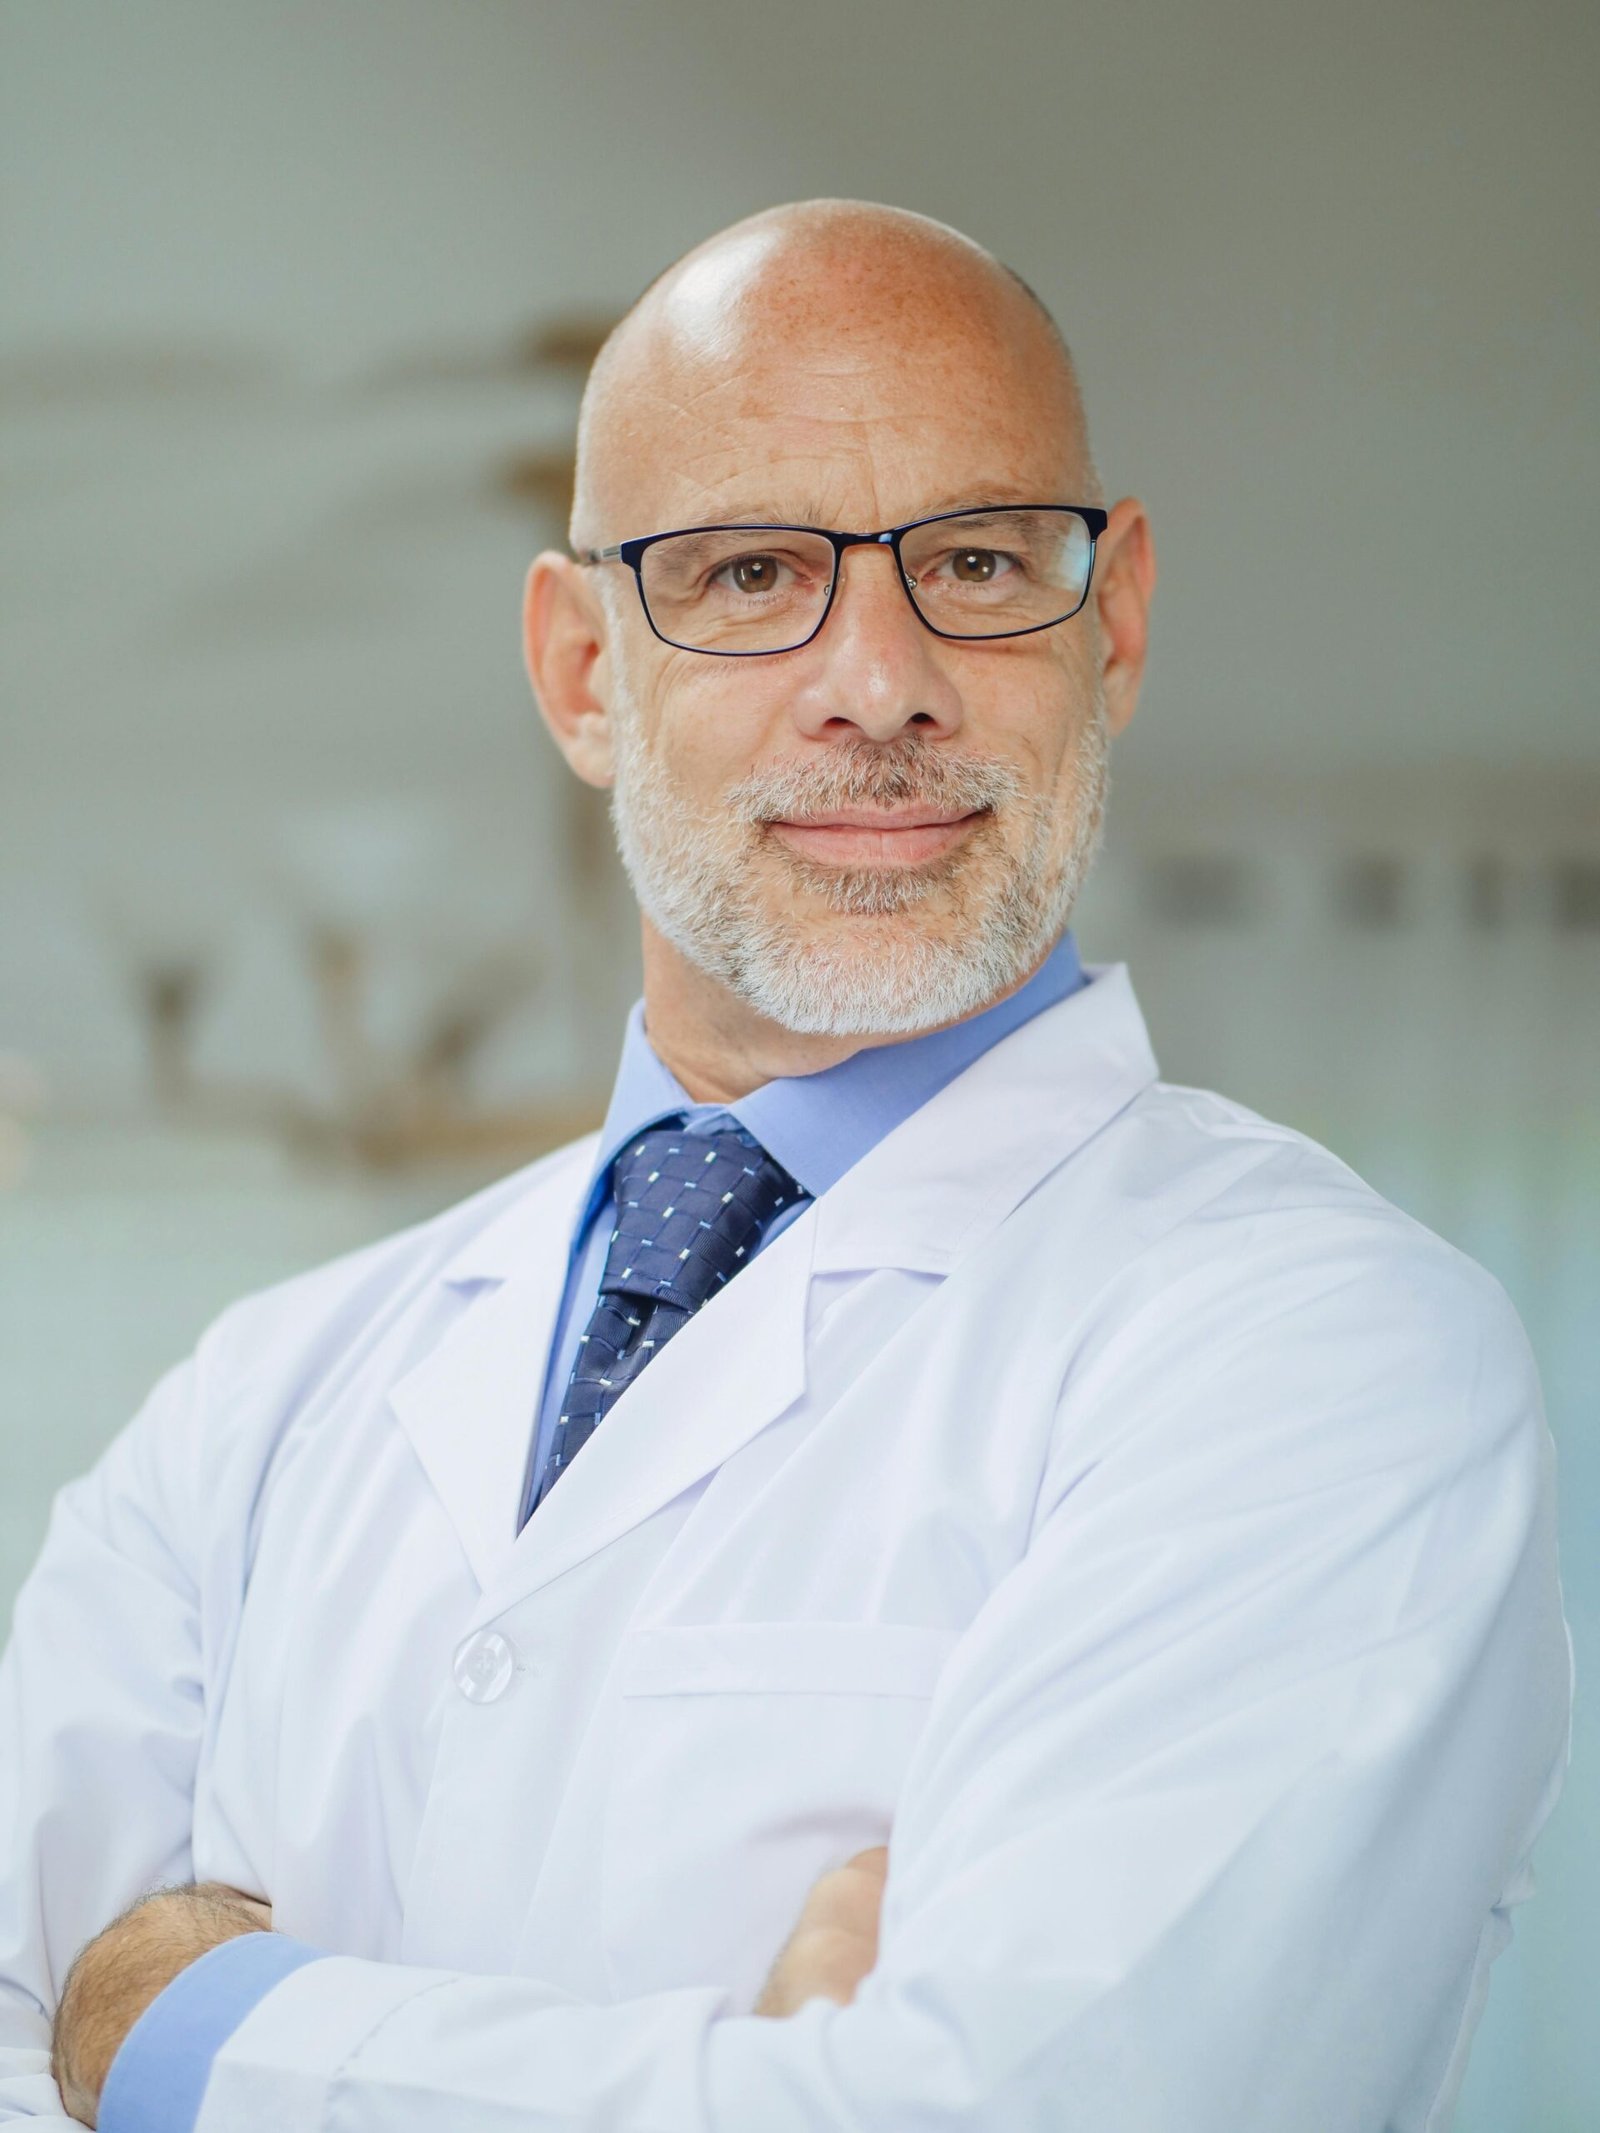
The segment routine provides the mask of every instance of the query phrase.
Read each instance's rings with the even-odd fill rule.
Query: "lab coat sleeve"
[[[967,1628],[940,1683],[896,1808],[878,1964],[847,2009],[817,1999],[783,2022],[734,2013],[710,1986],[607,2005],[575,2005],[531,1980],[398,1968],[335,1955],[297,1972],[262,1999],[215,2059],[199,2133],[816,2133],[1349,2133],[1442,2122],[1530,1848],[1565,1768],[1571,1670],[1553,1542],[1551,1451],[1523,1333],[1496,1285],[1440,1246],[1297,1235],[1291,1221],[1190,1253],[1064,1362],[1058,1433],[1027,1552]]]
[[[0,1672],[0,2120],[69,2125],[48,2067],[50,2021],[70,1960],[120,1911],[152,1887],[192,1878],[190,1843],[193,1781],[202,1723],[202,1652],[195,1552],[199,1530],[199,1427],[210,1350],[203,1348],[167,1375],[89,1473],[57,1492],[40,1558],[21,1588]]]

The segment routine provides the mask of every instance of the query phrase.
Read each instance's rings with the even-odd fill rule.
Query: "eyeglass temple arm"
[[[577,551],[577,560],[584,563],[598,563],[621,558],[622,544],[616,544],[598,549],[585,549]]]

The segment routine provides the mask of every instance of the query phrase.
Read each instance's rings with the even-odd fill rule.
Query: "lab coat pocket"
[[[804,1621],[649,1626],[626,1633],[618,1656],[615,1746],[606,1804],[601,1871],[601,1932],[607,1968],[619,1999],[688,1984],[720,1983],[733,1989],[735,2011],[749,2011],[814,1879],[865,1847],[887,1842],[901,1780],[942,1667],[959,1631],[915,1625]]]

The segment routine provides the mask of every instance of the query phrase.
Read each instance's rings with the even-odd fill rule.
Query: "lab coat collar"
[[[945,1274],[1008,1215],[1029,1191],[1156,1078],[1157,1066],[1125,965],[1085,966],[1090,982],[998,1042],[866,1155],[815,1208],[817,1236],[812,1269],[818,1274],[886,1266]]]
[[[455,1527],[484,1592],[484,1619],[595,1553],[716,1468],[794,1404],[805,1391],[807,1303],[813,1275],[887,1267],[944,1275],[995,1229],[1030,1190],[1155,1080],[1156,1066],[1125,966],[1089,966],[1090,983],[1002,1039],[882,1140],[683,1327],[611,1409],[605,1423],[519,1535],[515,1523],[548,1345],[565,1276],[567,1244],[593,1159],[594,1136],[536,1167],[523,1191],[442,1270],[448,1284],[481,1284],[439,1344],[391,1390],[391,1402]]]

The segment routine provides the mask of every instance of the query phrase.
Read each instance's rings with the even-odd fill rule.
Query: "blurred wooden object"
[[[541,975],[531,956],[500,951],[466,967],[438,1001],[410,1046],[386,1051],[373,1040],[366,1018],[367,950],[355,932],[329,926],[311,929],[306,942],[307,980],[315,996],[333,1096],[321,1105],[286,1086],[235,1080],[206,1082],[195,1072],[192,1053],[207,973],[198,963],[156,963],[138,974],[153,1098],[163,1114],[183,1125],[258,1130],[281,1140],[303,1159],[387,1172],[434,1166],[512,1168],[589,1130],[600,1122],[604,1099],[566,1090],[524,1103],[484,1105],[471,1094],[472,1068],[507,1016],[537,992]]]
[[[501,462],[494,478],[495,493],[515,503],[533,506],[560,526],[563,538],[571,515],[576,461],[570,449],[559,451],[534,451],[516,454]]]
[[[205,968],[197,961],[174,961],[155,965],[141,972],[141,993],[152,1087],[157,1104],[168,1110],[180,1109],[194,1094],[190,1052],[197,1011],[205,985]]]

